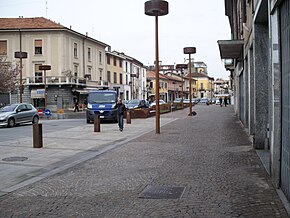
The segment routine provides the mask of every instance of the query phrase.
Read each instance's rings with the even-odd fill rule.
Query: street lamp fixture
[[[191,66],[191,54],[195,54],[196,52],[196,48],[194,47],[186,47],[182,50],[184,50],[184,54],[189,54],[189,66],[188,64],[189,70],[189,100],[190,98],[189,105],[189,112],[188,116],[192,116],[192,83]]]
[[[46,70],[51,70],[51,66],[49,65],[41,65],[40,64],[39,69],[44,71],[44,77],[43,75],[44,81],[44,108],[46,109],[47,102],[46,89]]]
[[[156,58],[155,63],[155,75],[156,79],[155,88],[156,110],[156,133],[159,134],[160,132],[160,117],[159,98],[159,60],[158,41],[158,16],[163,16],[168,14],[168,2],[161,0],[152,0],[150,1],[145,2],[145,14],[149,16],[155,16],[155,54]]]

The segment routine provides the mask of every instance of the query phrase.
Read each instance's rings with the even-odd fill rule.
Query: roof
[[[211,78],[207,75],[202,73],[192,73],[192,77],[202,77]]]
[[[3,30],[22,29],[65,29],[67,28],[57,23],[45,18],[41,17],[36,17],[34,18],[0,18],[0,29]]]
[[[164,77],[170,80],[175,81],[181,82],[182,80],[179,76],[179,78],[171,76],[165,75],[163,75]]]
[[[0,18],[0,31],[17,31],[21,30],[25,31],[29,31],[33,30],[33,31],[37,30],[41,31],[42,30],[56,30],[67,31],[74,34],[79,35],[79,36],[93,41],[96,42],[105,47],[109,46],[108,45],[104,43],[93,38],[87,36],[75,31],[55,22],[50,20],[43,17],[36,17],[34,18]]]
[[[147,78],[154,78],[155,80],[155,71],[148,71],[146,72]],[[159,73],[159,77],[160,79],[167,80],[167,79],[164,75]]]

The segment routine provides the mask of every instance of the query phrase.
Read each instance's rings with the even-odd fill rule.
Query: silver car
[[[38,123],[39,119],[38,112],[36,108],[35,109],[33,105],[25,103],[22,103],[18,104],[13,104],[5,106],[4,107],[0,109],[0,126],[5,126],[12,127],[18,124],[23,123],[32,122],[34,125],[34,123]]]

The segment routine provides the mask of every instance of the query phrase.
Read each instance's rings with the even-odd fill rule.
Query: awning
[[[81,95],[87,95],[88,94],[88,90],[84,89],[85,90],[75,89],[74,88],[73,92],[77,92]]]
[[[218,40],[219,49],[220,51],[221,59],[238,59],[242,58],[243,54],[243,48],[244,44],[243,40]]]

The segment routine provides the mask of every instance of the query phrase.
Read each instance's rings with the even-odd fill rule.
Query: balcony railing
[[[46,76],[45,78],[42,76],[37,76],[35,77],[26,77],[26,84],[29,85],[43,85],[44,83],[44,79],[46,79],[46,84],[48,85],[53,84],[57,85],[68,84],[82,85],[86,85],[86,79],[78,77],[60,76]]]

